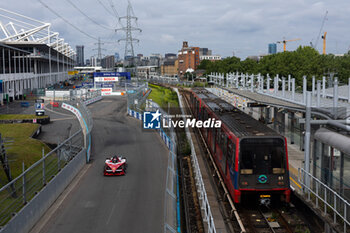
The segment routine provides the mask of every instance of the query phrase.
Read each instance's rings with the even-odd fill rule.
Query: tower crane
[[[325,56],[326,52],[326,38],[327,32],[324,32],[324,35],[322,36],[323,42],[323,53]]]
[[[302,39],[298,38],[297,39],[293,39],[287,40],[284,39],[283,41],[277,41],[277,43],[283,43],[284,47],[283,48],[284,53],[286,50],[286,43],[288,42],[300,40]]]
[[[317,45],[320,37],[321,37],[321,33],[324,26],[325,22],[327,19],[328,12],[327,10],[322,21],[321,28],[320,28],[318,36],[317,36],[315,44],[312,44],[312,42],[310,42],[312,48],[313,47],[315,49],[317,49]]]

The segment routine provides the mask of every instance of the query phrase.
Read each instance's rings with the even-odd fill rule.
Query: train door
[[[216,132],[217,132],[216,128],[212,128],[212,133],[211,137],[212,135],[211,142],[211,146],[210,144],[212,152],[215,154],[216,148]]]
[[[228,140],[227,151],[227,166],[229,170],[229,175],[227,176],[231,181],[232,188],[236,188],[238,187],[234,187],[234,182],[236,178],[235,175],[235,160],[236,150],[236,146],[232,140]]]
[[[221,155],[222,153],[221,160],[221,167],[224,174],[226,175],[226,161],[227,153],[226,155],[227,151],[227,134],[226,136],[225,131],[222,131],[221,134],[221,141],[220,139],[221,145],[221,152],[222,150]]]
[[[215,142],[214,151],[214,153],[217,155],[215,156],[216,158],[220,155],[218,155],[218,151],[217,147],[219,147],[220,141],[221,130],[219,127],[216,132]]]

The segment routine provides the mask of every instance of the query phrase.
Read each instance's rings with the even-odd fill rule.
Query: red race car
[[[105,176],[118,175],[125,175],[126,173],[127,165],[126,158],[124,157],[118,156],[114,156],[111,158],[107,158],[105,161],[104,170],[104,174]]]

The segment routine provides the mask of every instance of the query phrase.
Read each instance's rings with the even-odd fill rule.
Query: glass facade
[[[268,54],[276,54],[277,52],[277,44],[276,43],[272,43],[268,45]]]

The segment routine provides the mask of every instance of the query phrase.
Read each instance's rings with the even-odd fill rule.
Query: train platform
[[[301,191],[302,186],[301,185],[298,181],[298,169],[304,167],[304,152],[299,150],[299,147],[294,144],[289,144],[288,142],[288,157],[289,161],[290,179],[290,184],[293,189],[298,192],[302,193]]]

